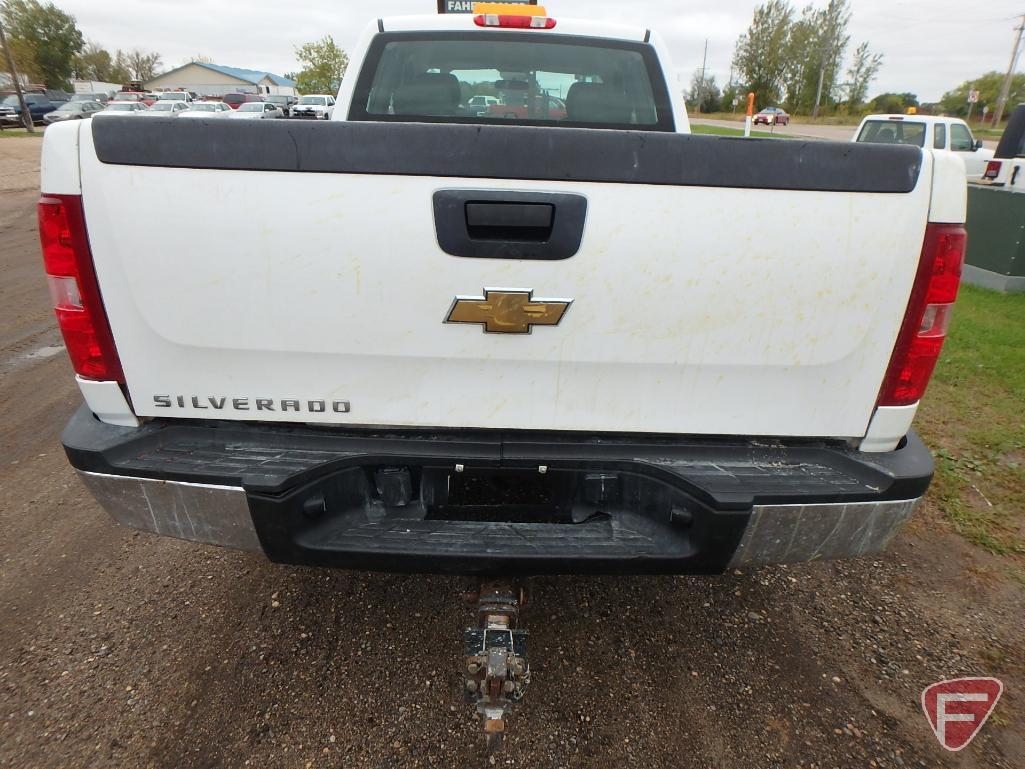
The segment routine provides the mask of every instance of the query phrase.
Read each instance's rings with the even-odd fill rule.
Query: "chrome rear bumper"
[[[246,493],[242,488],[155,480],[78,471],[80,478],[104,509],[118,522],[129,527],[179,539],[254,552],[263,552],[249,509]]]

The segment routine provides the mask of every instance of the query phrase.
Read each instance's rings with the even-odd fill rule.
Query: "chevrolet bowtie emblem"
[[[482,324],[487,333],[529,334],[534,326],[557,326],[573,301],[566,299],[532,299],[532,290],[506,289],[485,289],[484,297],[457,297],[454,302],[446,319],[447,323],[469,323]]]

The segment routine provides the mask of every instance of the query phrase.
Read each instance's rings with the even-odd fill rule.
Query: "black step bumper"
[[[929,452],[913,433],[896,452],[863,454],[834,442],[784,441],[466,431],[381,431],[209,422],[153,422],[136,429],[100,423],[84,406],[69,422],[62,439],[70,461],[105,508],[122,524],[188,540],[258,551],[277,562],[387,571],[476,574],[653,573],[717,573],[736,565],[850,557],[882,551],[910,515],[931,481],[933,466]]]

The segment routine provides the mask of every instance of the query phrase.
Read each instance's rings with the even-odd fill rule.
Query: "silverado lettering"
[[[282,412],[305,412],[313,414],[322,414],[326,413],[345,414],[351,411],[350,401],[336,400],[332,401],[318,400],[250,398],[246,397],[230,398],[223,396],[217,397],[213,396],[153,395],[153,407],[165,409],[205,409],[239,411],[248,411],[252,409],[272,411],[276,409]]]

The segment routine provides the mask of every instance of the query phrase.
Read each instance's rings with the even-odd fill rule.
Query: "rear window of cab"
[[[921,122],[894,120],[872,120],[864,123],[856,142],[869,143],[900,144],[923,147],[925,143],[926,124]]]
[[[375,36],[356,85],[349,120],[504,124],[610,128],[656,131],[674,131],[667,87],[653,48],[648,44],[531,32],[485,32],[383,33]]]

